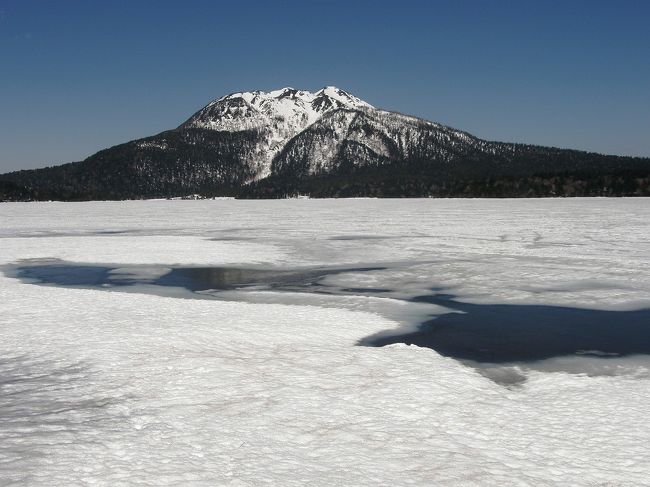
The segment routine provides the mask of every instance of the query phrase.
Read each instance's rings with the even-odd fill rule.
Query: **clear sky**
[[[377,106],[448,124],[486,139],[523,142],[627,155],[650,156],[650,0],[419,0],[240,1],[196,0],[178,1],[0,0],[0,172],[57,164],[82,159],[103,148],[173,128],[212,99],[234,91],[259,89],[268,90],[286,86],[313,90],[334,84]]]

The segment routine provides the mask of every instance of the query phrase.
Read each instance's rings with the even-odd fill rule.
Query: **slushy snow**
[[[559,362],[602,359],[571,357],[521,371],[526,381],[508,388],[472,368],[429,349],[400,345],[377,348],[355,346],[358,340],[373,334],[406,326],[412,314],[430,313],[404,301],[358,296],[324,297],[229,291],[227,300],[186,299],[101,290],[37,286],[0,274],[0,485],[439,485],[443,486],[566,485],[650,485],[647,446],[650,437],[648,360],[642,356],[620,359],[622,373],[592,374],[566,370]],[[640,199],[504,200],[388,200],[180,201],[0,204],[0,266],[30,259],[56,258],[81,263],[254,266],[381,265],[387,270],[329,276],[330,281],[361,288],[388,286],[407,297],[438,287],[468,302],[566,305],[596,309],[650,308],[650,204]]]

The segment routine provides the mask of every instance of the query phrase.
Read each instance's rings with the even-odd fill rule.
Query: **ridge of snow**
[[[282,123],[287,132],[297,133],[315,121],[323,114],[336,108],[362,109],[373,108],[370,104],[334,86],[328,86],[313,92],[286,87],[268,92],[261,91],[235,92],[212,101],[188,120],[183,126],[219,130],[234,131],[273,126],[275,121]]]

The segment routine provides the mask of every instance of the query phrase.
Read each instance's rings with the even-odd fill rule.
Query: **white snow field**
[[[431,349],[399,344],[382,347],[357,346],[359,339],[414,324],[444,311],[440,306],[401,300],[439,290],[465,303],[525,305],[542,304],[599,310],[640,310],[650,308],[650,199],[455,200],[392,200],[172,201],[0,204],[0,336],[0,485],[275,485],[279,486],[386,485],[486,486],[549,485],[624,486],[650,485],[650,360],[644,355],[614,358],[556,357],[530,364],[509,364],[496,371],[519,374],[517,382],[497,381],[484,369],[441,355]],[[147,292],[37,285],[11,277],[10,266],[35,261],[26,259],[58,259],[75,264],[215,265],[261,268],[317,266],[386,267],[382,270],[332,274],[323,281],[351,288],[391,288],[387,297],[352,291],[338,295],[246,289],[215,294],[218,299],[190,299]]]

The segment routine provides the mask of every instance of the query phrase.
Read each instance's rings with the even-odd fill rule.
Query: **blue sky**
[[[161,1],[0,0],[0,171],[44,166],[83,159],[97,150],[175,127],[212,99],[234,91],[258,89],[267,90],[288,86],[309,90],[334,84],[380,107],[420,116],[468,131],[485,139],[534,143],[617,154],[650,156],[650,0],[548,0],[254,1]]]

